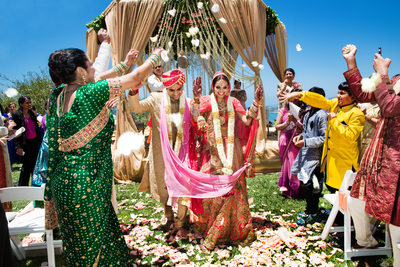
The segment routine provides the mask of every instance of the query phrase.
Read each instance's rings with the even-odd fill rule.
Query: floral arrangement
[[[171,33],[180,36],[176,38],[182,39],[182,44],[181,49],[191,50],[199,45],[200,32],[209,30],[211,25],[212,29],[215,27],[222,39],[225,46],[231,46],[227,38],[219,26],[219,23],[228,23],[224,17],[218,22],[212,14],[219,11],[218,5],[214,5],[211,9],[208,8],[210,4],[209,0],[195,1],[191,1],[175,0],[165,0],[165,6],[169,7],[173,6],[173,9],[167,8],[164,12],[153,32],[151,40],[145,50],[149,51],[152,42],[157,43],[157,37],[163,29]],[[266,14],[267,35],[274,33],[275,28],[279,21],[277,14],[269,5],[265,8]],[[86,25],[87,28],[93,28],[96,32],[101,28],[106,29],[105,18],[104,14],[102,14]],[[174,51],[178,50],[176,42],[170,42],[168,49]],[[174,21],[175,21],[174,17],[180,15],[180,20],[175,25]],[[207,52],[202,56],[207,58]]]

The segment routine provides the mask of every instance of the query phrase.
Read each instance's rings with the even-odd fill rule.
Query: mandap
[[[97,31],[101,28],[106,28],[110,34],[112,50],[112,65],[116,64],[123,59],[130,49],[134,48],[140,51],[140,55],[134,64],[140,65],[148,55],[153,47],[158,46],[167,50],[169,59],[165,64],[166,69],[174,68],[179,54],[183,54],[190,64],[185,71],[189,81],[198,76],[202,76],[204,87],[210,84],[210,80],[216,71],[222,70],[231,77],[242,81],[246,86],[245,90],[255,90],[256,86],[261,80],[260,73],[264,68],[262,62],[265,57],[271,69],[279,81],[283,81],[284,71],[287,66],[288,57],[287,52],[287,35],[285,26],[278,18],[274,10],[259,0],[114,0],[98,18],[87,24],[86,41],[87,52],[91,60],[95,60],[98,48]],[[113,148],[114,176],[116,182],[124,183],[141,180],[145,158],[145,150],[134,152],[128,157],[119,155],[116,149],[119,136],[128,131],[137,132],[134,120],[128,110],[125,94],[121,94],[119,104],[117,108],[117,123]],[[257,138],[255,166],[256,172],[271,172],[280,170],[279,154],[276,142],[267,141],[265,102],[259,113],[260,125]],[[191,89],[186,86],[187,94],[189,97]],[[202,91],[207,94],[207,87]]]

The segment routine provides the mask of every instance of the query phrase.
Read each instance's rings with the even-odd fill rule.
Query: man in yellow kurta
[[[149,97],[143,100],[139,101],[139,94],[129,95],[129,105],[131,112],[138,113],[149,112],[152,119],[152,136],[149,150],[148,161],[138,191],[149,191],[152,197],[163,205],[164,209],[164,214],[167,219],[167,224],[162,228],[167,231],[172,225],[179,230],[183,229],[184,222],[186,215],[187,207],[181,204],[181,199],[178,200],[178,213],[175,220],[172,208],[172,202],[169,197],[165,181],[165,167],[161,149],[161,144],[159,124],[160,112],[166,112],[162,108],[162,102],[164,98],[166,108],[170,113],[179,115],[185,98],[183,92],[183,86],[185,82],[185,77],[183,72],[178,70],[172,70],[162,75],[163,82],[165,87],[164,92],[157,92],[151,93]],[[179,130],[183,125],[177,126],[169,121],[170,128],[170,144],[174,150],[178,144],[180,147],[180,142],[182,135]]]
[[[337,98],[329,100],[318,94],[310,92],[297,92],[286,94],[281,100],[288,101],[298,99],[313,107],[328,110],[328,126],[326,132],[321,163],[321,171],[326,171],[326,184],[329,190],[333,191],[340,188],[345,172],[348,170],[358,171],[358,159],[359,155],[358,138],[364,127],[365,121],[365,117],[362,111],[357,107],[355,99],[352,94],[347,83],[343,82],[338,87],[338,91]]]

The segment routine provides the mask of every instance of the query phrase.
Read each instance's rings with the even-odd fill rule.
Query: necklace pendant
[[[220,124],[221,126],[225,124],[225,116],[220,116]]]

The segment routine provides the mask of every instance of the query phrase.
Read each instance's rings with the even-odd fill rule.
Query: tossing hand
[[[302,94],[299,92],[295,92],[289,93],[283,92],[278,96],[280,97],[278,97],[280,101],[284,102],[291,101],[301,98]]]
[[[165,50],[159,47],[155,47],[154,49],[153,47],[152,54],[157,54],[160,58],[161,56],[161,52]]]
[[[138,57],[139,51],[135,49],[131,49],[126,56],[125,60],[124,61],[125,64],[129,67],[133,64],[137,57]]]
[[[197,99],[201,96],[202,90],[201,76],[198,76],[193,82],[193,95],[195,99]]]
[[[263,98],[264,94],[263,86],[261,82],[259,82],[258,86],[255,93],[255,98],[254,100],[259,104]]]
[[[110,43],[110,37],[106,29],[101,28],[98,32],[98,34],[97,32],[98,38],[101,44],[103,42],[107,43]]]
[[[355,45],[349,44],[344,47],[343,46],[342,53],[343,57],[345,60],[347,64],[349,70],[354,68],[357,66],[355,58],[355,55],[357,51],[357,47]]]

